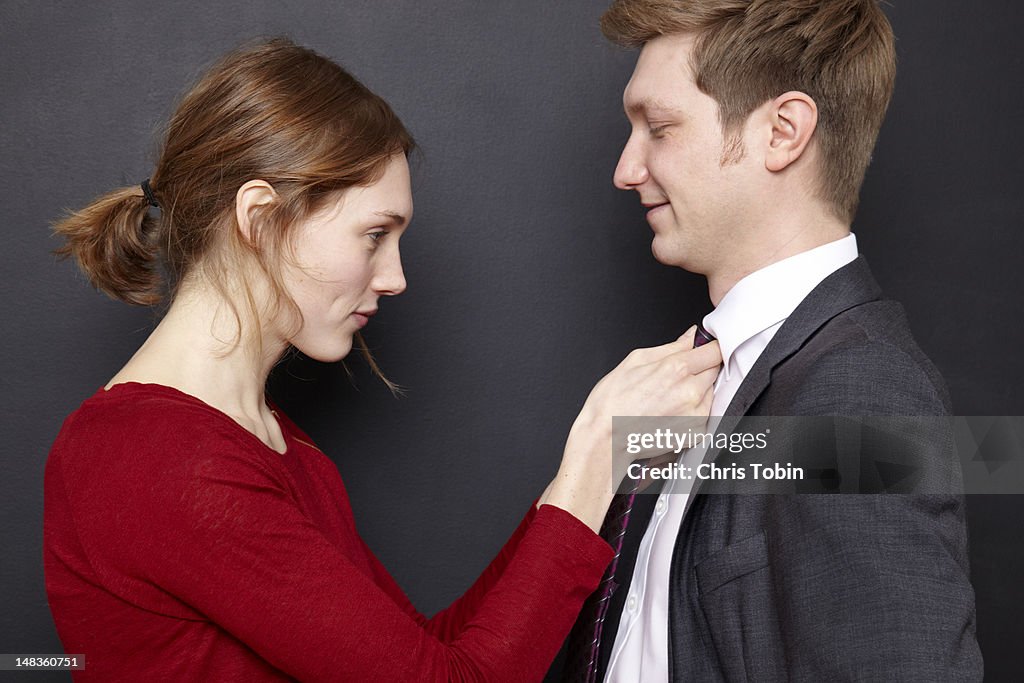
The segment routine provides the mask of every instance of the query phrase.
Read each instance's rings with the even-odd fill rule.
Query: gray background
[[[155,314],[109,301],[92,291],[70,263],[56,263],[48,225],[66,207],[77,207],[113,187],[137,183],[151,173],[158,126],[203,67],[245,37],[283,33],[336,59],[393,104],[425,152],[414,168],[416,215],[403,243],[409,291],[384,304],[366,334],[385,372],[410,391],[397,401],[354,359],[355,389],[341,368],[293,357],[282,364],[272,382],[273,395],[337,463],[349,489],[361,532],[421,610],[432,614],[470,584],[554,473],[568,427],[593,383],[634,347],[668,342],[710,308],[702,278],[656,264],[650,255],[650,233],[634,195],[613,190],[610,177],[628,130],[619,99],[636,55],[606,45],[596,25],[605,0],[482,2],[357,2],[85,3],[8,1],[0,3],[0,218],[3,233],[0,311],[7,348],[0,371],[4,476],[0,477],[0,653],[61,652],[45,599],[41,555],[42,475],[46,454],[63,418],[110,378],[145,338]],[[1019,5],[1008,0],[973,3],[938,0],[888,5],[901,56],[896,94],[867,180],[854,232],[884,289],[904,303],[921,346],[944,371],[959,414],[1024,415],[1021,303],[1024,207],[1020,36],[1024,26]],[[1018,532],[1024,504],[1017,495],[970,499],[972,570],[978,596],[979,635],[990,680],[1016,680],[1024,674],[1018,650],[1024,555]]]

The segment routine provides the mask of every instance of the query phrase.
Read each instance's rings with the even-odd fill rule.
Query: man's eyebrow
[[[663,101],[652,97],[642,99],[630,102],[625,106],[625,113],[630,116],[634,115],[639,116],[645,113],[654,111],[682,115],[681,110]]]

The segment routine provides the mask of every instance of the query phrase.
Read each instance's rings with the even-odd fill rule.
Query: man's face
[[[757,185],[752,161],[743,151],[743,140],[727,140],[722,134],[716,101],[696,88],[688,62],[694,39],[689,34],[658,37],[645,44],[624,94],[624,105],[632,130],[616,169],[613,181],[618,188],[637,191],[642,204],[648,209],[647,219],[655,235],[651,248],[657,261],[707,275],[725,266],[730,249],[740,245],[752,223],[749,215]]]

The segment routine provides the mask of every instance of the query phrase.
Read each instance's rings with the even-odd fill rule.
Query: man
[[[949,401],[942,379],[914,342],[899,304],[883,299],[850,230],[862,181],[894,86],[895,58],[892,28],[874,0],[617,0],[601,19],[604,34],[619,45],[643,48],[622,99],[632,130],[615,171],[615,186],[637,192],[654,235],[652,250],[658,261],[706,275],[714,310],[702,323],[720,345],[724,364],[715,385],[712,416],[791,416],[948,415]],[[660,497],[639,496],[628,523],[624,548],[609,579],[610,608],[602,615],[608,593],[592,597],[570,639],[569,680],[670,681],[981,680],[982,664],[976,641],[962,499],[954,495],[677,495],[671,485]]]

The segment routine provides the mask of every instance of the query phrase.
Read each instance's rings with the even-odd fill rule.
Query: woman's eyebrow
[[[377,216],[388,219],[389,221],[399,225],[404,225],[407,220],[405,216],[399,213],[391,211],[378,211],[373,214]]]

